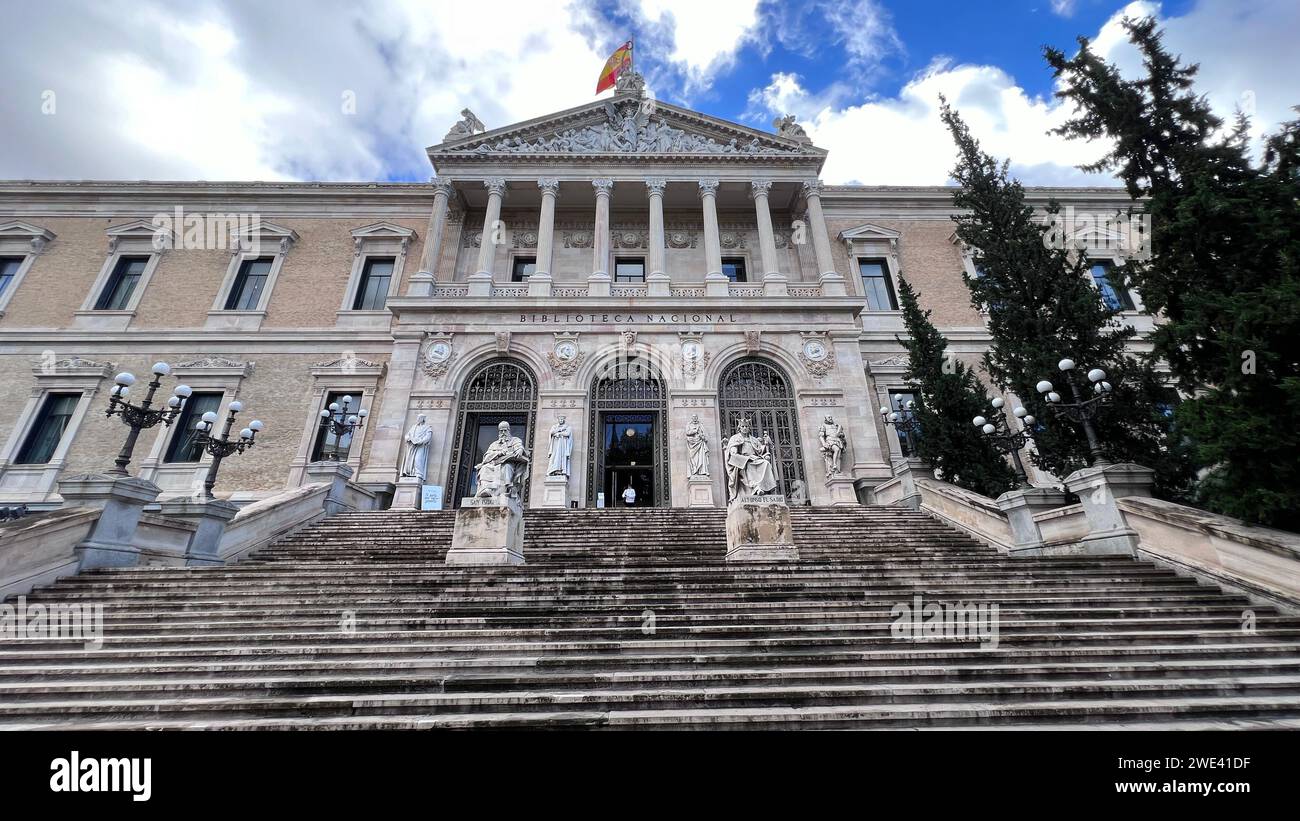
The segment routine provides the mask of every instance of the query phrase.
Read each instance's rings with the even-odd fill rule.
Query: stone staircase
[[[525,567],[451,569],[442,564],[452,534],[452,513],[355,513],[333,517],[285,538],[238,565],[214,568],[125,568],[70,577],[29,597],[28,603],[104,603],[107,640],[97,651],[71,640],[0,640],[0,728],[570,728],[1300,727],[1300,622],[1144,562],[1118,557],[1007,558],[919,512],[882,507],[792,510],[801,561],[789,564],[726,564],[722,511],[677,509],[528,511]],[[996,602],[1000,617],[996,648],[957,638],[902,639],[891,637],[892,609],[920,594],[925,602]],[[1247,608],[1258,616],[1252,632],[1241,628]]]

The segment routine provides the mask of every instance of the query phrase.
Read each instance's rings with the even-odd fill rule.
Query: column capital
[[[648,195],[663,195],[667,184],[666,178],[654,177],[645,179],[645,184]]]
[[[698,181],[699,197],[716,196],[717,191],[720,181],[716,179],[706,179]]]
[[[504,178],[500,177],[494,177],[483,180],[484,187],[489,193],[504,197],[506,189],[506,182]]]
[[[433,189],[435,194],[442,193],[450,197],[454,191],[452,181],[445,177],[433,176],[430,180],[430,184]]]
[[[559,180],[553,177],[540,178],[537,182],[538,187],[543,194],[549,193],[556,194],[558,190]]]
[[[757,179],[751,180],[749,195],[751,199],[755,199],[761,196],[764,197],[768,196],[772,185],[772,181],[768,179]]]
[[[805,197],[816,196],[820,196],[824,188],[824,184],[818,179],[813,179],[802,183],[802,189]]]
[[[609,195],[615,182],[609,178],[597,178],[592,180],[592,184],[598,196],[602,194]]]

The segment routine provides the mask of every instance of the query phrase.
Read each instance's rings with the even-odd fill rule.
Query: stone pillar
[[[469,277],[469,296],[490,296],[494,277],[496,246],[495,238],[497,231],[506,185],[504,178],[490,178],[483,183],[489,194],[488,201],[485,213],[476,272]]]
[[[1061,507],[1065,504],[1067,494],[1054,488],[1042,487],[1034,487],[1009,491],[999,496],[995,501],[999,509],[1006,514],[1014,543],[1012,550],[1013,554],[1036,554],[1045,546],[1039,526],[1033,517],[1036,513]]]
[[[432,296],[436,280],[436,270],[441,254],[443,236],[447,221],[449,200],[452,192],[452,186],[445,178],[433,177],[432,182],[434,193],[434,201],[426,232],[423,256],[420,269],[410,280],[406,296],[425,297]]]
[[[541,203],[538,232],[536,266],[534,274],[528,279],[528,296],[549,297],[553,278],[552,274],[554,239],[554,226],[556,202],[559,182],[557,178],[543,178],[537,181],[541,194]]]
[[[893,505],[919,511],[922,505],[923,496],[915,480],[918,474],[932,477],[932,470],[929,465],[922,460],[914,457],[909,458],[905,457],[895,460],[891,467],[893,476],[899,479],[903,497]]]
[[[787,296],[787,277],[779,272],[774,232],[770,213],[769,192],[772,184],[770,180],[753,180],[751,184],[750,195],[754,202],[759,237],[764,294],[768,296]]]
[[[1080,552],[1091,554],[1109,554],[1136,555],[1139,538],[1137,533],[1128,526],[1117,500],[1129,496],[1152,497],[1154,470],[1135,464],[1119,464],[1100,464],[1074,472],[1064,479],[1065,487],[1079,498],[1090,532],[1079,543]]]
[[[221,565],[226,562],[220,556],[220,544],[228,522],[237,515],[240,507],[227,501],[214,499],[205,500],[195,497],[164,501],[160,506],[162,515],[196,522],[197,528],[192,535],[186,551],[185,562],[187,566],[206,566]]]
[[[522,508],[519,499],[501,498],[463,498],[455,518],[452,543],[445,560],[447,565],[523,565],[524,525]]]
[[[373,405],[367,425],[371,430],[369,454],[358,479],[366,484],[391,483],[396,479],[406,426],[407,413],[425,332],[408,329],[393,329],[394,342],[384,383],[381,406],[377,413]]]
[[[345,463],[325,460],[311,463],[305,467],[309,482],[315,484],[330,484],[324,506],[326,514],[330,516],[355,509],[346,500],[346,487],[353,474],[352,468]]]
[[[828,231],[820,199],[823,184],[817,179],[803,183],[803,188],[808,210],[808,229],[811,233],[823,296],[846,296],[844,277],[835,270]]]
[[[593,272],[588,279],[590,296],[609,296],[612,278],[608,270],[610,249],[610,200],[613,184],[612,179],[600,178],[591,181],[595,190],[596,204],[593,235]]]
[[[68,506],[94,508],[100,510],[100,515],[86,539],[76,546],[75,552],[79,560],[78,570],[83,571],[103,567],[131,566],[138,563],[140,550],[135,540],[135,532],[144,507],[155,501],[162,489],[149,481],[133,477],[124,478],[98,474],[71,476],[58,482],[60,495]]]
[[[721,249],[716,202],[716,195],[719,184],[718,179],[698,181],[699,193],[702,204],[704,231],[704,242],[706,262],[706,296],[728,296],[729,279],[722,272]]]
[[[741,495],[730,502],[727,509],[726,528],[728,549],[726,561],[768,562],[797,560],[800,554],[793,542],[790,512],[784,496],[775,494],[757,495]]]
[[[666,297],[671,295],[671,283],[669,274],[665,271],[666,265],[666,248],[663,197],[666,186],[666,180],[662,178],[650,178],[645,181],[649,202],[649,241],[648,253],[649,271],[647,277],[647,296],[661,296]]]

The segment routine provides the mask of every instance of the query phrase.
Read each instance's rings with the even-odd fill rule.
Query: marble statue
[[[819,439],[820,449],[824,459],[827,480],[841,474],[843,453],[847,446],[846,436],[842,425],[835,423],[832,416],[827,415],[819,429]]]
[[[465,108],[461,113],[462,119],[455,123],[444,138],[444,142],[466,138],[486,131],[486,127],[469,108]]]
[[[803,142],[809,141],[809,138],[804,128],[796,122],[795,116],[788,114],[773,121],[773,127],[777,129],[778,135],[785,138],[796,140]]]
[[[693,476],[710,476],[709,459],[709,446],[697,413],[686,426],[685,435],[688,453],[688,462],[689,466],[688,475]]]
[[[728,440],[726,466],[728,481],[728,502],[733,501],[741,495],[763,495],[777,488],[775,473],[775,456],[770,438],[765,433],[761,440],[751,433],[749,420],[742,418],[737,425],[737,432]]]
[[[508,498],[516,500],[520,498],[529,460],[528,453],[521,439],[512,435],[509,423],[503,420],[498,426],[498,438],[488,446],[480,463],[476,465],[478,486],[475,498]]]
[[[550,445],[548,475],[554,476],[558,475],[569,476],[570,472],[573,443],[572,433],[565,416],[560,415],[556,424],[550,429]]]
[[[433,430],[426,422],[425,414],[419,414],[415,424],[405,433],[404,440],[408,446],[401,470],[401,477],[417,477],[422,484],[426,479],[428,454]]]

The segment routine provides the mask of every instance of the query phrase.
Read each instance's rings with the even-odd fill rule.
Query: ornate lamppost
[[[1012,430],[1004,412],[1005,399],[996,397],[991,400],[991,406],[996,412],[989,417],[977,416],[972,420],[975,427],[980,429],[985,439],[998,451],[1011,454],[1016,478],[1017,488],[1031,488],[1021,457],[1020,452],[1032,437],[1030,428],[1037,420],[1022,407],[1016,407],[1013,411],[1014,416],[1021,421],[1021,429]]]
[[[920,423],[915,412],[915,401],[910,400],[903,402],[903,394],[894,396],[895,402],[900,409],[892,412],[888,406],[881,406],[879,412],[885,425],[894,427],[899,432],[909,436],[913,433],[920,431]]]
[[[196,440],[202,450],[213,457],[204,481],[203,492],[204,497],[210,499],[214,497],[212,492],[222,460],[231,455],[243,452],[254,445],[256,434],[265,428],[261,420],[254,420],[240,431],[240,438],[234,442],[229,439],[236,415],[244,409],[240,401],[232,401],[229,405],[227,418],[219,438],[212,435],[213,426],[217,419],[217,414],[211,411],[204,413],[201,419],[195,424]]]
[[[328,408],[320,411],[320,422],[319,427],[324,431],[334,436],[336,443],[346,436],[351,436],[360,427],[364,424],[369,411],[363,407],[354,414],[350,414],[350,406],[353,398],[349,395],[345,395],[342,399],[342,403],[334,402],[329,404]],[[325,459],[337,461],[338,455],[337,447],[331,452],[321,454]]]
[[[1054,413],[1082,425],[1089,448],[1092,464],[1109,465],[1092,422],[1097,413],[1112,399],[1112,386],[1106,379],[1107,374],[1099,367],[1088,370],[1087,377],[1093,388],[1094,396],[1086,400],[1074,374],[1077,365],[1072,359],[1066,358],[1059,362],[1058,367],[1069,387],[1074,403],[1065,403],[1050,381],[1042,380],[1036,386],[1039,393],[1043,395]]]
[[[138,405],[131,404],[128,399],[130,388],[136,381],[135,375],[129,372],[116,374],[114,387],[110,395],[106,416],[120,415],[123,421],[131,429],[109,475],[128,477],[127,467],[141,430],[155,426],[160,423],[169,426],[181,413],[185,403],[192,393],[192,388],[183,384],[178,385],[164,407],[152,408],[156,392],[161,386],[161,378],[170,374],[170,366],[163,361],[152,365],[153,380],[148,385],[148,392]]]

